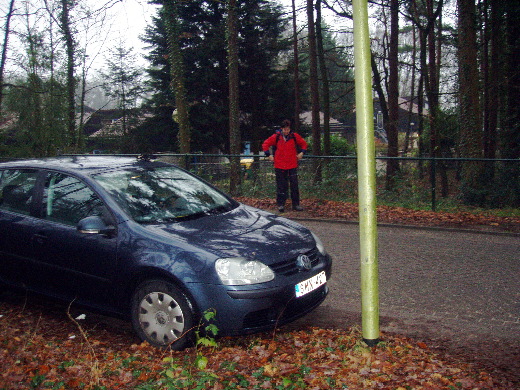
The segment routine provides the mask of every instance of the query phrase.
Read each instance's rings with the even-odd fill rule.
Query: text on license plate
[[[300,297],[310,292],[315,290],[326,283],[326,275],[324,270],[318,274],[306,280],[299,283],[295,285],[296,298]]]

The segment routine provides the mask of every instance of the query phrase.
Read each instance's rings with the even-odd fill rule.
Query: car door
[[[108,225],[113,225],[113,218],[103,201],[85,182],[76,177],[58,172],[47,172],[44,180],[40,208],[41,223],[31,240],[38,252],[37,260],[34,264],[33,283],[36,288],[61,296],[103,306],[112,304],[114,275],[117,270],[117,233],[108,235],[100,234],[88,234],[78,231],[77,224],[83,218],[96,215],[101,217]]]
[[[37,255],[35,248],[31,245],[31,238],[40,220],[34,216],[34,202],[36,191],[36,185],[38,177],[38,169],[5,169],[0,172],[0,277],[6,283],[19,286],[27,285],[29,272],[28,265]]]

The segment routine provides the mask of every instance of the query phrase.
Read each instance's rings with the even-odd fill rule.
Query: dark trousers
[[[298,181],[297,168],[287,170],[275,168],[276,181],[277,189],[277,206],[284,206],[286,201],[288,197],[289,185],[291,192],[291,198],[293,207],[299,205],[300,201],[299,194]]]

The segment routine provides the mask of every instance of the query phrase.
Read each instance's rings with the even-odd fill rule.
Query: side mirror
[[[79,221],[77,225],[77,229],[80,233],[87,234],[101,234],[111,236],[115,233],[115,229],[113,226],[109,226],[98,216],[89,216]]]

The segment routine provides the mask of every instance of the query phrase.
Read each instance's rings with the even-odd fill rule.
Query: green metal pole
[[[368,22],[367,0],[353,0],[355,76],[357,151],[358,157],[359,218],[360,228],[361,291],[362,309],[362,332],[364,341],[370,346],[376,345],[379,341],[379,299],[377,250],[378,246],[376,205],[375,160],[374,126],[373,115],[372,81],[370,44]]]

